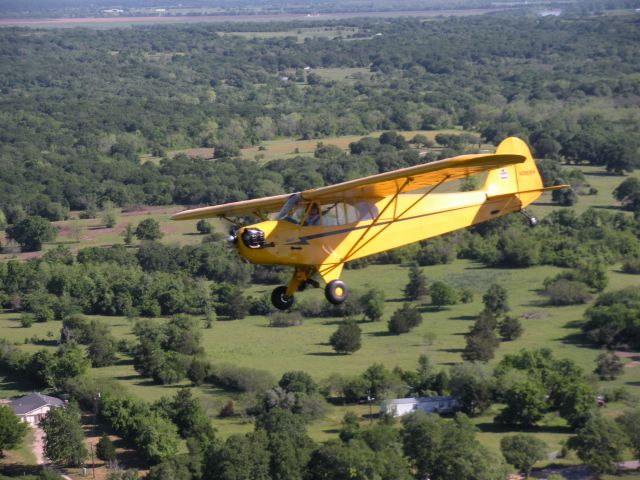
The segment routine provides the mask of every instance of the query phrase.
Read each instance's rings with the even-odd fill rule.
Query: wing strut
[[[333,264],[324,269],[319,269],[319,273],[323,276],[349,260],[353,256],[378,236],[385,230],[395,221],[399,219],[412,209],[416,205],[430,194],[442,184],[448,180],[449,176],[446,176],[432,187],[398,215],[395,215],[392,222],[389,222],[371,236],[370,238],[363,242],[363,240],[376,224],[382,216],[395,201],[405,188],[413,179],[409,176],[400,187],[358,239],[343,258],[341,264]]]

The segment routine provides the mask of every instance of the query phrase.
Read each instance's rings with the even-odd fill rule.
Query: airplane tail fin
[[[514,137],[509,137],[502,141],[499,145],[496,151],[497,154],[517,154],[526,157],[526,161],[520,164],[510,165],[489,171],[488,175],[485,181],[483,188],[489,198],[505,195],[511,195],[516,194],[524,207],[537,199],[546,188],[543,187],[543,183],[530,151],[525,142],[518,138]]]

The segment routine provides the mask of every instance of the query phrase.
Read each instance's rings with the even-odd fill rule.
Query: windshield
[[[300,219],[298,217],[298,212],[302,198],[300,194],[296,192],[296,194],[291,195],[276,216],[276,220],[285,220],[289,221],[293,223],[298,223]]]

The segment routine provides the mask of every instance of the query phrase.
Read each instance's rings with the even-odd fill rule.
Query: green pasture
[[[311,70],[311,72],[318,74],[324,81],[332,81],[350,83],[363,80],[369,80],[373,75],[368,68],[355,68],[320,68]]]
[[[375,131],[365,135],[350,135],[308,140],[298,140],[290,138],[265,141],[259,146],[249,147],[241,149],[241,157],[247,159],[257,159],[261,161],[267,162],[272,160],[292,158],[298,156],[312,156],[319,142],[328,145],[333,145],[345,151],[348,151],[350,143],[358,141],[367,135],[376,138],[381,135],[384,131]],[[442,133],[460,133],[460,130],[450,129],[444,129],[442,130],[423,130],[407,131],[397,132],[404,136],[407,140],[411,140],[416,134],[420,134],[424,135],[431,140],[435,142],[435,136]],[[340,69],[343,70],[359,70],[357,69]],[[314,70],[316,73],[320,70]]]
[[[491,269],[469,261],[457,261],[452,264],[424,268],[429,281],[443,280],[453,285],[470,289],[476,294],[473,302],[436,310],[427,304],[423,305],[423,323],[412,332],[398,336],[387,335],[386,322],[392,313],[402,305],[402,290],[407,281],[408,266],[370,266],[365,269],[344,271],[343,278],[353,290],[376,287],[386,291],[385,313],[383,321],[359,323],[363,331],[362,349],[351,355],[336,355],[326,341],[336,327],[337,319],[306,318],[299,327],[272,328],[265,317],[248,317],[242,320],[215,322],[212,328],[202,330],[203,342],[207,355],[212,361],[256,368],[271,372],[276,379],[288,370],[305,370],[319,382],[333,373],[356,375],[375,362],[380,362],[390,369],[396,366],[406,369],[415,368],[418,356],[425,352],[437,368],[445,368],[460,361],[460,353],[464,345],[464,335],[482,308],[481,297],[489,283],[498,282],[508,287],[512,314],[519,316],[534,313],[533,318],[522,318],[525,334],[516,341],[502,343],[491,366],[508,353],[513,353],[525,348],[550,347],[558,357],[571,358],[583,366],[586,372],[592,371],[599,350],[583,341],[577,324],[586,306],[548,307],[538,292],[544,278],[559,272],[555,267],[537,267],[513,270]],[[133,370],[131,359],[122,356],[116,365],[92,370],[92,376],[115,379],[126,385],[132,393],[148,401],[174,395],[177,389],[189,383],[165,386],[156,385]],[[0,328],[5,338],[32,352],[39,348],[53,348],[60,329],[60,322],[36,323],[28,328],[20,328],[18,315],[5,313],[0,316]],[[219,419],[214,417],[229,399],[243,403],[243,396],[206,385],[195,389],[222,436],[252,430],[251,422],[243,418]],[[364,419],[369,407],[365,405],[332,407],[324,419],[311,425],[308,430],[316,440],[324,440],[334,436],[346,411],[353,410]],[[558,450],[561,443],[570,435],[561,419],[551,416],[538,427],[528,430],[546,441],[552,450]],[[492,417],[500,411],[495,405],[491,413],[473,420],[481,430],[480,439],[490,447],[497,448],[504,431],[493,426]],[[616,381],[597,383],[600,388],[623,386],[636,395],[640,395],[640,367],[625,369],[625,373]],[[130,321],[122,317],[102,317],[118,338],[132,338]],[[620,273],[615,267],[610,270],[610,289],[638,283],[636,277]],[[0,396],[14,396],[29,388],[6,379],[0,382]],[[254,286],[247,292],[252,295],[268,294],[272,287]],[[322,295],[320,289],[299,294],[297,299]],[[25,338],[42,338],[39,345],[23,344]],[[624,405],[611,405],[611,414],[624,410]],[[427,338],[427,333],[436,334],[432,345]],[[372,407],[375,414],[379,406],[376,401]]]
[[[295,37],[298,43],[303,43],[305,39],[316,38],[323,38],[332,40],[338,38],[348,38],[357,33],[360,29],[356,27],[305,27],[282,31],[257,31],[249,32],[245,31],[225,32],[221,32],[221,35],[228,35],[239,36],[250,39],[256,39],[254,38],[265,39]]]

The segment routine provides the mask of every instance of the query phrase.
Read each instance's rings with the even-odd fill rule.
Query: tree
[[[196,227],[197,231],[201,234],[210,234],[212,230],[212,227],[209,221],[202,219],[197,222]]]
[[[138,424],[136,429],[134,441],[143,457],[152,462],[160,462],[166,458],[170,458],[176,455],[178,447],[178,441],[176,427],[172,422],[154,413],[138,419]]]
[[[521,322],[516,317],[506,316],[499,322],[498,328],[501,338],[505,341],[511,341],[516,339],[520,337],[523,332],[523,328]]]
[[[353,353],[361,348],[361,329],[357,324],[351,321],[344,321],[330,337],[329,342],[336,352],[342,354],[349,354]]]
[[[541,384],[534,380],[529,378],[525,378],[509,387],[504,394],[504,402],[506,406],[502,411],[494,420],[498,423],[514,425],[532,426],[543,417],[548,407],[546,400],[547,392]]]
[[[495,328],[497,323],[495,317],[486,310],[479,315],[474,325],[466,335],[466,346],[462,353],[463,360],[468,361],[474,361],[487,362],[493,358],[495,350],[499,345],[499,341],[495,334]]]
[[[63,408],[55,408],[49,411],[48,415],[39,423],[45,434],[44,447],[44,452],[45,456],[54,462],[66,466],[80,466],[87,456],[87,451],[84,442],[84,435],[80,419],[80,411],[75,405],[71,404]]]
[[[464,362],[464,363],[452,366],[450,373],[449,388],[453,397],[459,402],[464,412],[473,415],[480,414],[490,406],[492,399],[495,379],[486,367],[476,363]]]
[[[6,230],[7,238],[16,241],[21,247],[22,251],[38,251],[42,249],[42,243],[54,240],[57,235],[57,230],[49,221],[44,218],[37,216],[32,216],[20,221],[16,224],[9,226]]]
[[[135,235],[138,240],[146,240],[153,241],[158,240],[163,237],[163,233],[160,230],[160,226],[158,221],[152,218],[147,218],[149,219],[142,220],[137,226],[135,230]]]
[[[500,449],[506,461],[524,473],[527,479],[530,475],[531,469],[536,462],[546,458],[546,445],[544,441],[530,435],[521,434],[517,434],[503,437],[500,442]]]
[[[578,430],[576,436],[569,439],[569,447],[575,451],[580,459],[597,473],[614,473],[616,470],[616,463],[622,460],[622,454],[626,445],[626,439],[624,434],[618,425],[614,421],[599,415],[594,415]]]
[[[453,421],[444,419],[436,415],[428,415],[419,411],[403,418],[401,435],[404,453],[411,461],[417,472],[417,478],[429,478],[445,480],[474,479],[496,480],[505,478],[505,470],[501,460],[494,455],[475,438],[477,430],[465,415],[458,413]]]
[[[555,386],[555,391],[552,392],[552,400],[559,412],[560,416],[566,420],[574,428],[579,428],[593,416],[593,412],[595,408],[595,394],[594,389],[580,379],[576,379],[571,381],[564,379],[564,381]]]
[[[456,291],[451,287],[445,283],[440,281],[436,281],[431,285],[430,290],[431,301],[432,305],[439,307],[439,308],[445,305],[453,305],[459,302],[459,297]]]
[[[310,394],[314,393],[319,389],[313,378],[308,373],[301,371],[288,371],[290,372],[285,372],[278,383],[280,387],[289,392]]]
[[[620,185],[619,184],[613,192],[614,198],[620,202],[625,210],[636,211],[640,210],[640,180],[636,177],[629,177],[623,181]]]
[[[112,202],[108,200],[103,203],[103,210],[101,218],[103,225],[107,228],[112,228],[116,225],[117,219],[116,212]]]
[[[628,438],[629,444],[634,454],[636,459],[640,459],[640,409],[636,407],[636,409],[634,410],[624,412],[623,414],[616,418],[616,421]]]
[[[388,323],[388,328],[389,332],[397,335],[408,332],[413,328],[421,324],[422,322],[422,316],[418,308],[408,303],[404,303],[402,307],[394,312]]]
[[[0,457],[3,457],[3,451],[17,448],[21,444],[24,437],[27,432],[28,428],[26,423],[20,421],[19,417],[16,416],[10,407],[3,405],[0,408]]]
[[[106,434],[103,434],[99,440],[96,445],[96,455],[98,459],[108,462],[113,462],[116,458],[116,451],[112,441]]]
[[[482,300],[485,306],[485,309],[495,315],[499,315],[508,312],[510,308],[509,308],[507,300],[508,295],[506,289],[500,285],[493,283],[483,296]]]
[[[288,410],[275,408],[258,418],[256,425],[256,433],[262,429],[266,432],[268,440],[268,451],[271,452],[270,475],[273,480],[301,480],[303,476],[303,471],[308,461],[314,446],[313,442],[307,435],[303,419]]]
[[[128,223],[122,233],[124,244],[128,245],[132,244],[135,233],[135,229],[131,223]]]
[[[418,300],[424,297],[428,292],[426,278],[422,270],[418,264],[412,264],[409,273],[409,281],[404,290],[405,296],[408,300]]]
[[[599,354],[596,360],[596,367],[594,371],[599,377],[602,380],[614,380],[621,374],[624,372],[624,365],[620,358],[615,353],[610,351],[606,351]]]
[[[45,368],[45,374],[49,385],[55,388],[61,388],[67,379],[82,375],[89,369],[90,363],[83,350],[76,344],[71,343],[64,344],[57,350],[53,361],[48,363]]]
[[[220,480],[271,480],[269,469],[271,455],[269,449],[268,437],[263,429],[242,435],[238,434],[231,435],[218,450],[206,463],[203,478],[214,478]]]
[[[379,321],[384,312],[384,291],[376,288],[371,288],[363,295],[359,299],[365,317],[370,321]]]

